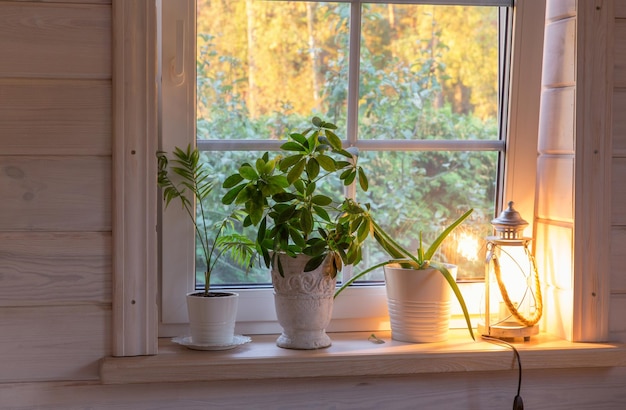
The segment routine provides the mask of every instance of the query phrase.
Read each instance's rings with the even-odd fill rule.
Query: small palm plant
[[[255,243],[245,236],[235,231],[235,223],[239,221],[240,213],[236,211],[216,223],[209,223],[205,200],[213,190],[214,182],[211,178],[210,169],[200,161],[200,154],[197,148],[192,149],[190,144],[185,150],[176,147],[173,152],[174,159],[170,162],[165,152],[157,152],[158,166],[158,186],[162,189],[163,199],[167,208],[172,200],[178,199],[194,225],[195,233],[200,245],[206,268],[204,275],[204,296],[209,296],[211,274],[221,256],[227,253],[237,263],[243,266],[249,266],[255,253]]]

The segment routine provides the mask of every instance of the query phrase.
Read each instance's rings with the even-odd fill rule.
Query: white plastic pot
[[[434,268],[419,270],[402,268],[398,266],[390,265],[384,267],[389,315],[392,334],[392,339],[407,342],[439,342],[447,340],[449,331],[450,303],[452,291],[448,283],[442,274]],[[457,274],[457,265],[445,265],[455,279]]]

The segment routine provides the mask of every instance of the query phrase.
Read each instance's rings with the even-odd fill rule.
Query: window
[[[367,197],[356,199],[380,206],[376,211],[389,228],[402,219],[395,237],[416,237],[419,231],[434,232],[469,205],[475,208],[474,219],[458,232],[458,239],[472,238],[474,250],[469,255],[481,252],[478,240],[491,231],[489,223],[507,191],[505,147],[533,146],[531,141],[511,143],[516,130],[507,133],[509,92],[521,92],[509,86],[509,68],[513,15],[510,1],[430,1],[428,5],[421,1],[384,2],[251,1],[208,2],[184,0],[162,1],[162,42],[162,149],[169,151],[197,139],[197,144],[206,154],[206,159],[221,174],[228,175],[247,153],[278,149],[281,136],[291,127],[299,127],[314,114],[336,123],[347,144],[359,148],[372,185]],[[162,323],[184,323],[186,314],[183,295],[195,286],[193,271],[194,237],[184,216],[168,210],[162,221],[164,258],[162,265]],[[349,289],[336,303],[334,329],[355,330],[385,328],[386,304],[382,285]],[[218,281],[230,286],[243,286],[239,320],[245,333],[275,331],[271,290],[263,287],[269,280],[262,268],[248,276],[229,277],[218,273]],[[449,247],[446,258],[464,266],[465,277],[480,276],[483,266],[455,245]],[[185,283],[174,272],[183,266],[190,272]],[[399,200],[396,204],[387,199],[389,189]],[[367,251],[373,261],[379,252],[373,247]],[[214,197],[211,204],[220,204],[219,197]],[[507,150],[506,157],[518,154]],[[376,283],[380,276],[367,279]],[[430,201],[422,206],[425,195]]]

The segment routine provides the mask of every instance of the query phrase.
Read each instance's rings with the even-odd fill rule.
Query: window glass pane
[[[227,176],[235,172],[238,165],[246,161],[253,161],[255,157],[248,152],[224,151],[226,152],[204,151],[201,155],[205,167],[209,169],[209,174],[213,177],[214,183],[212,192],[206,197],[201,206],[197,203],[196,210],[196,221],[199,226],[207,225],[210,230],[210,242],[212,243],[216,230],[211,228],[231,214],[233,208],[222,204],[221,199],[224,193],[221,187],[224,180]],[[271,280],[269,272],[265,267],[261,267],[256,264],[249,269],[236,263],[232,258],[225,254],[218,261],[212,272],[211,285],[218,285],[269,284]],[[204,284],[204,274],[206,265],[201,244],[196,237],[196,288],[202,288]],[[238,232],[244,232],[240,224],[235,224],[232,228]],[[254,239],[254,231],[247,232],[250,239]]]
[[[384,4],[363,5],[359,105],[359,138],[367,139],[499,139],[497,130],[498,96],[497,80],[498,76],[498,9],[494,7],[476,7]],[[466,129],[462,135],[454,124],[462,119],[475,125]]]
[[[347,96],[349,3],[333,3],[239,0],[218,1],[198,0],[197,33],[197,139],[272,139],[283,134],[288,126],[292,127],[303,119],[307,120],[315,113],[340,126],[339,135],[345,135],[346,102]]]
[[[340,2],[235,0],[222,1],[197,0],[197,140],[220,140],[206,143],[211,150],[228,140],[280,140],[290,131],[308,126],[311,117],[317,115],[339,126],[337,133],[341,138],[346,135],[350,30],[350,3]],[[494,7],[441,6],[376,3],[362,5],[361,43],[351,44],[360,51],[358,106],[358,114],[357,147],[360,140],[452,140],[473,141],[498,139],[498,9]],[[361,152],[360,162],[370,178],[370,192],[356,198],[361,202],[371,202],[376,219],[395,238],[410,249],[415,249],[421,230],[426,244],[466,209],[473,206],[475,213],[444,244],[439,259],[459,264],[459,278],[474,278],[483,276],[482,259],[472,257],[481,251],[482,239],[490,234],[496,191],[498,152],[416,152]],[[230,211],[221,204],[221,183],[246,158],[253,161],[261,152],[205,151],[204,156],[219,184],[204,206],[209,224],[218,221]],[[215,285],[266,285],[271,282],[267,268],[255,266],[248,272],[225,258],[215,269],[212,280]],[[364,262],[356,268],[356,272],[386,258],[372,241],[364,251]],[[202,258],[197,257],[198,287],[202,284],[204,268]],[[340,194],[344,188],[335,180],[326,188]],[[382,281],[382,269],[364,280]]]
[[[370,186],[368,192],[356,198],[362,203],[371,202],[373,217],[382,228],[408,250],[415,251],[419,245],[419,236],[421,231],[424,246],[428,247],[441,232],[469,208],[475,209],[472,215],[451,234],[442,245],[436,260],[459,265],[458,279],[469,279],[482,277],[484,273],[481,254],[484,254],[484,238],[492,232],[490,222],[493,217],[493,205],[496,193],[497,152],[457,152],[436,151],[432,152],[365,152],[359,160],[368,175]],[[363,253],[366,261],[362,266],[371,266],[389,258],[371,241],[369,246]],[[382,280],[382,269],[365,280]]]

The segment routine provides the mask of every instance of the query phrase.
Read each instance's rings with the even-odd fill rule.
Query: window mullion
[[[360,61],[361,22],[361,6],[360,2],[352,2],[351,7],[349,34],[349,64],[348,85],[347,118],[347,137],[349,146],[355,145],[357,140],[358,122],[359,79]]]
[[[380,150],[395,151],[431,151],[435,150],[444,151],[504,151],[505,143],[503,140],[360,140],[359,139],[349,144],[365,151]],[[202,151],[278,151],[285,140],[197,140],[197,146]]]

